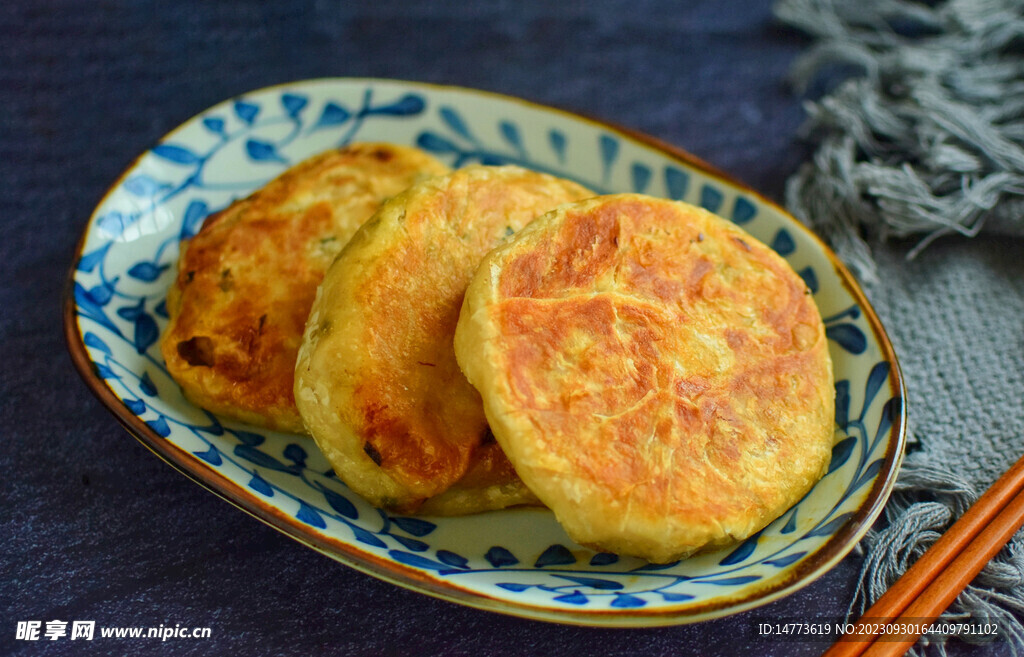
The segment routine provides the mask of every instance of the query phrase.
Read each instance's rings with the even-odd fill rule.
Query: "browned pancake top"
[[[825,470],[832,443],[833,385],[823,323],[804,283],[777,254],[727,222],[693,206],[635,195],[597,197],[544,216],[486,259],[469,288],[456,342],[459,362],[483,396],[493,432],[527,485],[552,509],[577,541],[661,561],[755,532],[799,498]]]

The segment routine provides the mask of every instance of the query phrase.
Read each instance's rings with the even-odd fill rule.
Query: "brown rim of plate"
[[[890,396],[902,400],[892,421],[885,458],[867,497],[854,514],[826,543],[781,576],[766,579],[763,586],[741,597],[700,604],[684,604],[655,610],[589,611],[558,610],[495,597],[434,578],[398,562],[376,556],[337,539],[330,538],[263,501],[158,434],[133,413],[96,373],[87,352],[75,312],[74,289],[75,274],[95,211],[78,240],[64,289],[62,314],[65,339],[73,364],[90,390],[126,430],[163,461],[205,489],[293,539],[355,569],[385,581],[444,600],[484,610],[538,620],[588,626],[650,627],[693,623],[743,612],[779,599],[806,586],[833,567],[857,544],[883,509],[894,484],[903,455],[906,437],[906,398],[904,382],[896,354],[882,324],[851,272],[818,236],[773,201],[696,156],[644,133],[573,112],[498,93],[456,86],[372,78],[320,78],[275,85],[251,91],[247,95],[300,85],[361,84],[383,84],[485,96],[582,121],[649,147],[752,196],[776,210],[818,245],[863,313],[889,367]],[[149,150],[136,157],[96,204],[100,207]],[[162,143],[194,120],[195,116],[162,137]],[[203,111],[198,116],[242,96],[236,96]]]

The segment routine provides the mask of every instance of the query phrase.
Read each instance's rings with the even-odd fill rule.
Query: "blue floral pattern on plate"
[[[567,113],[484,92],[382,80],[319,80],[270,88],[222,103],[183,125],[140,158],[103,200],[88,225],[74,270],[66,317],[73,329],[72,351],[86,381],[139,438],[195,479],[291,535],[344,562],[401,585],[471,605],[544,619],[611,625],[647,625],[688,622],[724,615],[765,603],[811,581],[850,550],[883,506],[898,468],[904,440],[902,384],[894,355],[876,318],[850,277],[820,242],[777,207],[675,149]],[[416,145],[457,167],[469,163],[516,164],[574,179],[599,192],[636,191],[695,203],[730,219],[782,254],[803,278],[824,316],[836,374],[836,441],[829,473],[806,497],[762,531],[738,545],[664,566],[586,549],[572,543],[545,509],[516,509],[461,518],[403,517],[373,508],[338,481],[313,442],[305,437],[263,431],[222,419],[188,403],[168,375],[156,344],[167,318],[165,299],[181,240],[195,234],[204,218],[316,152],[354,141],[380,140]]]

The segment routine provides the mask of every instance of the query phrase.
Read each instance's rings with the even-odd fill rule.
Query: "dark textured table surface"
[[[854,588],[859,559],[852,555],[807,588],[754,612],[693,626],[624,630],[562,626],[492,614],[429,598],[371,578],[304,547],[227,504],[171,469],[129,436],[81,383],[67,356],[61,330],[60,302],[75,243],[103,192],[134,159],[171,129],[217,101],[270,84],[324,76],[385,77],[483,88],[581,112],[645,132],[692,152],[778,200],[786,178],[810,152],[795,136],[804,112],[784,80],[789,64],[808,42],[773,22],[768,1],[674,3],[669,1],[428,3],[381,0],[366,4],[306,0],[275,3],[110,1],[98,2],[11,0],[0,5],[0,414],[2,491],[0,521],[0,654],[507,655],[578,654],[812,655],[823,651],[824,643],[772,643],[757,638],[754,619],[842,615]],[[209,626],[213,635],[206,640],[54,642],[15,641],[16,623],[31,620],[94,620],[102,626]]]

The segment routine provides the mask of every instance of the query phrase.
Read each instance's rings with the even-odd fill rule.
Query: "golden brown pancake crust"
[[[470,471],[482,468],[480,447],[488,432],[479,396],[462,375],[455,360],[452,341],[464,290],[483,254],[538,215],[562,203],[593,195],[575,183],[515,167],[473,166],[419,184],[386,204],[355,236],[327,273],[309,318],[296,372],[296,398],[307,427],[346,484],[376,504],[405,509],[415,508],[423,499],[441,494]],[[494,448],[495,465],[484,469],[491,475],[512,473],[498,449]]]
[[[294,364],[306,317],[327,266],[359,227],[383,202],[423,177],[447,172],[447,167],[418,149],[380,143],[364,143],[322,153],[293,167],[254,194],[207,218],[198,234],[182,246],[177,277],[168,294],[169,323],[160,346],[169,371],[191,401],[214,412],[270,428],[302,433],[304,429],[293,399]]]
[[[728,222],[690,205],[635,195],[599,197],[561,208],[539,219],[485,258],[467,291],[454,343],[459,364],[481,393],[493,432],[523,480],[555,513],[571,537],[585,545],[662,562],[751,535],[799,500],[826,471],[833,441],[834,393],[830,361],[821,318],[801,278],[773,251]]]

